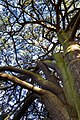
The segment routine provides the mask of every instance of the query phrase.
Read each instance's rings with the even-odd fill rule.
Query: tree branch
[[[78,28],[80,24],[80,9],[76,20],[72,28],[71,34],[69,39],[72,40],[74,37]]]
[[[16,77],[9,74],[1,73],[0,72],[0,77],[6,78],[12,82],[22,87],[35,92],[35,93],[39,94],[39,95],[44,93],[45,90],[42,89],[32,85],[33,84],[31,84],[20,79]]]
[[[26,70],[24,70],[10,66],[6,66],[4,67],[0,67],[0,68],[1,73],[3,71],[7,71],[5,70],[15,72],[27,75],[27,77],[30,77],[31,78],[40,85],[41,85],[41,87],[52,92],[57,94],[64,91],[63,90],[63,89],[56,86],[56,85],[49,81],[44,79],[39,75],[30,71]]]
[[[66,106],[62,104],[62,102],[52,93],[48,91],[45,91],[45,94],[41,95],[41,99],[44,104],[45,104],[47,111],[49,111],[49,113],[51,116],[51,120],[68,120],[69,116],[67,110],[67,106],[66,108],[67,104]]]
[[[13,118],[13,120],[20,120],[21,118],[25,113],[25,111],[27,111],[32,102],[38,97],[35,93],[31,94],[24,102],[24,103],[20,109],[20,110],[17,111]]]
[[[55,84],[56,84],[56,86],[60,87],[58,84],[59,79],[55,76],[53,75],[51,75],[50,70],[49,72],[47,65],[43,62],[45,61],[40,61],[37,63],[37,67],[38,67],[44,72],[46,79],[47,79],[51,82]]]

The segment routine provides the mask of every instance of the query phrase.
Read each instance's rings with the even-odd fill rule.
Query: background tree
[[[0,109],[1,119],[8,120],[34,120],[43,120],[41,119],[50,120],[80,120],[80,47],[79,43],[80,37],[80,0],[40,0],[1,0],[0,3],[0,61]]]

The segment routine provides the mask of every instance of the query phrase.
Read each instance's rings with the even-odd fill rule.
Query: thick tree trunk
[[[72,79],[70,80],[71,84],[72,93],[74,101],[75,106],[78,114],[78,118],[80,119],[80,45],[79,47],[78,43],[74,42],[70,42],[70,45],[68,42],[68,47],[66,44],[67,47],[65,51],[65,58],[67,69],[68,72]]]
[[[61,70],[64,84],[64,91],[66,98],[67,101],[69,105],[70,105],[74,108],[77,113],[76,117],[78,116],[77,120],[80,120],[80,47],[78,43],[74,41],[70,40],[69,34],[69,30],[67,33],[63,31],[62,30],[62,34],[61,32],[59,36],[59,41],[60,41],[63,47],[64,52],[63,54],[63,58],[60,58],[63,60],[64,64],[64,66],[62,63],[61,69],[59,63],[58,64],[58,65]],[[60,54],[59,56],[56,58],[59,58]]]

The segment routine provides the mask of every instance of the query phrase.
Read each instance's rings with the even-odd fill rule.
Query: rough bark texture
[[[76,87],[79,95],[80,93],[80,47],[75,41],[74,45],[72,41],[72,44],[69,46],[68,47],[66,50],[65,59],[66,62],[75,80],[74,82],[76,83]]]
[[[58,98],[52,93],[48,91],[46,91],[45,94],[44,93],[41,97],[41,99],[45,105],[47,110],[48,110],[51,118],[51,120],[69,120],[69,117],[68,112],[66,106],[64,106]]]
[[[70,75],[72,80],[70,80],[71,84],[72,93],[74,101],[75,106],[78,114],[78,119],[80,119],[80,46],[75,42],[76,43],[71,42],[69,46],[68,45],[66,51],[65,55],[65,59],[67,66],[67,70],[69,74]]]

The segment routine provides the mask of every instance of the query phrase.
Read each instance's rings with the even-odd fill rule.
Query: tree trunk
[[[69,35],[69,34],[62,32],[64,33],[60,33],[59,39],[61,43],[63,46],[64,54],[63,52],[63,57],[60,56],[60,54],[55,56],[58,56],[54,58],[56,58],[57,62],[58,66],[60,69],[62,73],[63,80],[64,86],[64,91],[66,98],[68,104],[73,107],[73,110],[74,108],[77,114],[76,117],[78,116],[78,118],[76,119],[80,120],[80,47],[78,43],[74,42],[71,39],[71,42],[68,38],[67,40],[67,35]],[[60,61],[60,63],[57,59],[59,59],[59,56],[61,60]],[[63,41],[60,40],[64,39],[63,40]],[[59,63],[61,64],[60,66]]]

